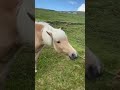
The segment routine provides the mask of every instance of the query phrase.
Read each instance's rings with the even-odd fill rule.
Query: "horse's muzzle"
[[[68,57],[72,60],[73,60],[77,59],[77,55],[73,53]]]

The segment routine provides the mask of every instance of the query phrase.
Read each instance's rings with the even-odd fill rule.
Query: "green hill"
[[[52,10],[42,9],[35,9],[36,21],[40,21],[38,20],[43,21],[63,21],[61,22],[65,21],[63,22],[68,22],[79,23],[77,22],[81,23],[84,23],[85,21],[84,16],[85,16],[83,12],[78,12],[78,14],[64,13]]]

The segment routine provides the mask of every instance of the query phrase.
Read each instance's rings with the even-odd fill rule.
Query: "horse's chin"
[[[73,58],[69,56],[70,60],[77,60]]]
[[[70,60],[76,60],[77,58],[78,57],[73,57],[69,56]]]

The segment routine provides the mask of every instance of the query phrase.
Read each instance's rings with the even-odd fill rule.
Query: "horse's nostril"
[[[72,57],[75,57],[75,54],[72,54]]]
[[[77,58],[77,55],[73,53],[72,53],[70,57],[71,60],[72,58],[72,60]]]

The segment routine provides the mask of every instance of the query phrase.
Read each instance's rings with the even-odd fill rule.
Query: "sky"
[[[39,8],[48,9],[59,11],[84,11],[85,13],[85,0],[35,0],[35,8]]]

